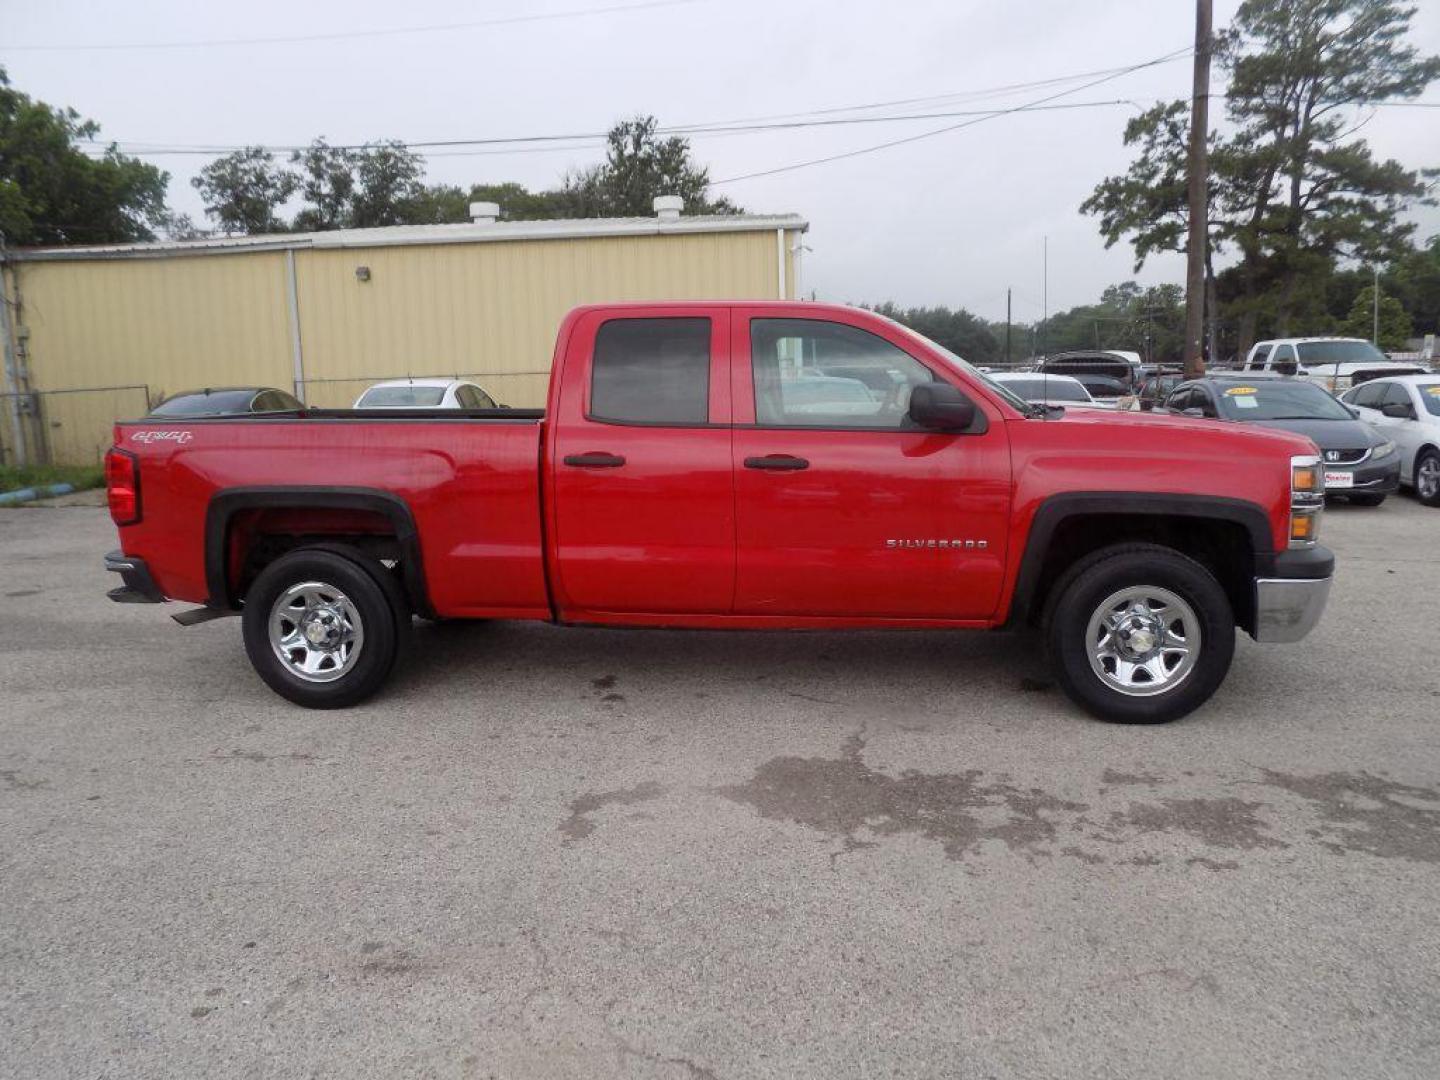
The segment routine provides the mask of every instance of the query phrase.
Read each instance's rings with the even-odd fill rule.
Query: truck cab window
[[[751,324],[751,346],[757,423],[762,426],[885,429],[907,429],[910,392],[915,385],[935,380],[931,371],[904,351],[872,333],[836,322],[796,319],[754,319]]]
[[[649,424],[702,424],[708,422],[711,321],[707,318],[639,318],[609,320],[600,327],[595,338],[588,416],[594,420]]]

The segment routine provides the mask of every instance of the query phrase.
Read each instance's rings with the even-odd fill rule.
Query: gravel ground
[[[1168,728],[1118,728],[1086,719],[1050,686],[1029,642],[1001,635],[620,633],[515,624],[417,626],[413,658],[383,697],[346,713],[303,712],[270,693],[246,665],[236,619],[181,630],[159,608],[108,604],[100,557],[115,541],[103,509],[35,508],[0,512],[0,1077],[227,1077],[1436,1077],[1440,1071],[1440,688],[1433,657],[1439,514],[1397,497],[1378,510],[1334,508],[1324,526],[1341,564],[1326,621],[1302,646],[1239,645],[1231,676],[1209,707]]]

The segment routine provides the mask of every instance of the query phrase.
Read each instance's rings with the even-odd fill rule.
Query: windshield
[[[375,387],[367,391],[361,398],[357,406],[361,408],[380,407],[432,407],[441,404],[445,391],[445,387],[407,385],[405,386]]]
[[[1320,341],[1297,343],[1300,363],[1304,365],[1316,365],[1336,363],[1389,363],[1388,359],[1373,343],[1361,341]]]
[[[1333,420],[1354,420],[1349,411],[1324,390],[1312,383],[1296,381],[1256,381],[1250,384],[1221,385],[1216,387],[1220,413],[1225,419],[1247,421],[1298,419]]]
[[[1440,416],[1440,383],[1425,383],[1417,386],[1422,401],[1428,413],[1435,416]]]
[[[1002,384],[990,378],[962,358],[920,333],[893,320],[885,320],[936,353],[958,370],[970,377],[984,384],[1008,404],[1023,414],[1034,416],[1041,415],[1040,408],[1030,403]]]
[[[1092,400],[1083,386],[1063,378],[1046,379],[1042,377],[1023,378],[1007,378],[1000,382],[1004,387],[1028,400],[1035,401],[1063,401],[1088,403]]]

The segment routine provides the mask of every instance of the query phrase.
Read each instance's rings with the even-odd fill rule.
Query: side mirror
[[[911,420],[919,426],[940,431],[956,431],[968,429],[975,420],[977,413],[976,405],[959,390],[950,384],[941,382],[932,382],[916,385],[911,392],[908,414]]]
[[[1360,418],[1361,414],[1358,408],[1347,403],[1342,403],[1347,411],[1351,414],[1353,418],[1358,419]]]
[[[1283,375],[1291,376],[1296,375],[1298,366],[1296,362],[1287,360],[1278,362],[1274,365],[1274,370]]]
[[[1409,403],[1387,402],[1382,405],[1380,411],[1386,417],[1398,419],[1414,419],[1414,409]]]

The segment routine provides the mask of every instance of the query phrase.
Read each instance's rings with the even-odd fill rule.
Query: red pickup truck
[[[175,617],[184,624],[238,611],[247,653],[260,676],[283,697],[312,708],[351,705],[380,688],[399,654],[413,618],[537,619],[569,624],[776,630],[859,628],[1039,628],[1057,679],[1074,701],[1103,718],[1136,722],[1173,720],[1206,701],[1228,672],[1237,625],[1260,641],[1298,641],[1318,620],[1329,592],[1334,556],[1316,543],[1324,487],[1313,443],[1292,434],[1186,418],[1028,405],[937,344],[873,312],[808,302],[684,302],[580,307],[561,324],[545,410],[306,411],[186,420],[156,418],[118,424],[106,463],[110,507],[122,544],[106,561],[125,583],[109,595],[119,602],[191,601],[205,606]]]

